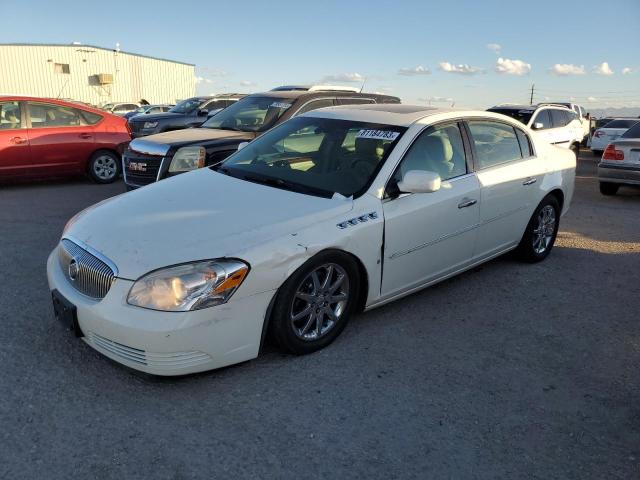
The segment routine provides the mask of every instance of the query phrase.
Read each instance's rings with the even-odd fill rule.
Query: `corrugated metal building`
[[[195,91],[195,65],[88,45],[76,44],[0,44],[0,94],[16,94],[73,99],[97,105],[113,102],[139,102],[142,98],[151,103],[175,103],[179,100],[193,96]]]

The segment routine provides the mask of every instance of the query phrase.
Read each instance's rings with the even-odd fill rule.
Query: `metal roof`
[[[113,48],[108,48],[87,44],[61,44],[49,43],[51,44],[43,43],[0,43],[0,47],[7,46],[30,47],[63,47],[79,49],[84,48],[90,48],[118,53],[156,60],[192,66],[196,67],[195,64],[157,57],[124,51],[122,50],[117,50]]]

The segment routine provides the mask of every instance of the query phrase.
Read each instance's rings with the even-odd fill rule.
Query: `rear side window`
[[[550,112],[553,126],[553,128],[557,128],[566,126],[569,122],[568,117],[565,111],[557,109],[550,109],[549,112]]]
[[[603,128],[629,128],[635,125],[639,120],[635,119],[630,119],[628,120],[624,119],[620,119],[618,120],[614,120],[606,124],[605,124]]]
[[[0,103],[0,130],[5,130],[18,129],[22,128],[21,113],[20,103],[16,100],[11,102],[4,102]]]
[[[538,123],[542,124],[542,127],[538,129],[541,130],[551,128],[551,120],[549,115],[549,111],[546,109],[538,112],[535,117],[533,124]]]
[[[29,116],[32,128],[60,127],[73,126],[78,126],[83,124],[80,110],[73,108],[59,105],[29,102],[28,105]]]
[[[80,111],[83,118],[86,124],[90,125],[94,125],[97,124],[101,119],[102,121],[102,116],[98,114],[92,112],[84,111]]]
[[[314,110],[321,108],[329,107],[334,106],[334,99],[328,98],[330,99],[320,99],[312,101],[303,106],[299,111],[298,114],[301,114],[309,111]]]
[[[640,122],[638,123],[637,123],[623,134],[622,133],[621,138],[640,138]]]
[[[522,159],[520,143],[516,135],[516,131],[512,126],[502,123],[486,120],[468,121],[470,133],[475,146],[476,160],[477,168],[482,169]]]
[[[525,133],[519,129],[515,128],[516,135],[520,146],[521,153],[523,158],[527,158],[528,157],[533,156],[533,151],[529,137]]]

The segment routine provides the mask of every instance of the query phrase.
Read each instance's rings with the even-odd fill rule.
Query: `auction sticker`
[[[361,129],[356,136],[356,138],[362,138],[373,139],[394,141],[400,134],[400,132],[368,129]]]
[[[292,104],[280,102],[273,102],[269,107],[276,108],[286,109],[292,106],[290,105]]]

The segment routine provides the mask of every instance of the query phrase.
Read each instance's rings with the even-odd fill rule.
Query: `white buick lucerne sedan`
[[[47,260],[48,279],[57,317],[98,352],[135,369],[158,375],[176,375],[212,369],[256,358],[266,335],[286,351],[304,355],[329,345],[343,330],[354,312],[383,305],[514,249],[527,262],[544,260],[554,245],[561,215],[567,211],[574,189],[575,155],[568,150],[549,145],[515,119],[489,112],[455,111],[416,106],[383,104],[328,108],[293,118],[255,140],[215,167],[201,169],[113,198],[82,211],[66,224],[60,243]]]

